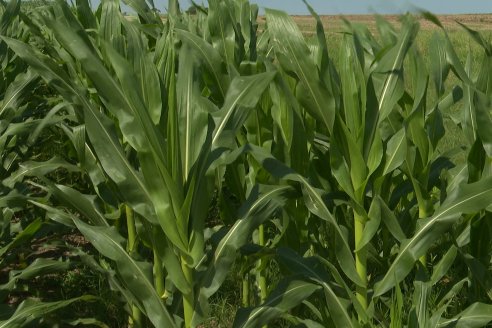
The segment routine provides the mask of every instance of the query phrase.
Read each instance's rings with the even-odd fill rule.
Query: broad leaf
[[[422,220],[420,227],[411,238],[403,241],[400,247],[400,251],[388,270],[383,279],[375,285],[374,292],[375,296],[381,295],[393,287],[397,283],[403,280],[413,268],[416,261],[424,254],[440,235],[448,230],[450,226],[458,220],[463,213],[474,213],[486,208],[492,203],[492,178],[487,178],[475,183],[466,185],[461,185],[452,192],[431,218]]]

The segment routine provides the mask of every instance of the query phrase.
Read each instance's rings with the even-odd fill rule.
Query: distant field
[[[445,15],[437,16],[449,34],[453,42],[457,47],[458,54],[463,55],[465,59],[467,54],[470,50],[473,55],[482,50],[469,38],[469,36],[459,24],[464,24],[472,29],[480,31],[486,35],[488,39],[492,39],[492,14],[468,14],[464,15]],[[336,50],[337,39],[341,38],[342,33],[346,27],[343,18],[349,21],[353,24],[362,24],[368,27],[373,33],[377,34],[376,19],[374,15],[325,15],[321,17],[327,36],[328,43],[331,44],[333,49]],[[419,34],[418,43],[420,49],[425,56],[429,40],[433,33],[439,30],[437,26],[427,20],[418,17],[420,23],[421,29]],[[315,35],[315,21],[313,17],[309,16],[293,16],[304,35],[308,36]],[[398,15],[385,15],[381,16],[397,28],[400,26]],[[260,17],[260,26],[265,24],[265,17]],[[335,59],[338,54],[334,51],[332,55]]]
[[[487,40],[492,40],[492,13],[489,14],[438,15],[438,18],[446,30],[460,59],[464,63],[470,55],[474,74],[480,70],[481,61],[484,51],[469,35],[459,23],[464,25],[485,35]],[[339,44],[346,28],[344,20],[348,20],[351,24],[359,24],[367,26],[374,35],[378,35],[375,15],[321,15],[321,19],[324,27],[331,58],[337,63],[340,56]],[[428,51],[433,33],[442,33],[435,24],[421,17],[417,17],[420,24],[420,30],[416,42],[418,48],[429,66],[428,57]],[[447,132],[446,136],[441,143],[440,150],[444,152],[459,146],[464,139],[462,132],[451,120],[448,114],[444,118]],[[302,33],[308,38],[315,37],[316,29],[316,21],[311,15],[292,15]],[[400,25],[400,15],[382,15],[381,17],[386,20],[398,30]],[[451,71],[449,77],[446,82],[448,90],[459,82]],[[260,34],[267,22],[265,16],[260,16],[258,19]],[[433,106],[437,99],[433,92],[428,93],[428,106]],[[459,102],[456,106],[452,107],[449,113],[459,114],[463,106]],[[458,163],[466,158],[458,158]]]
[[[476,42],[471,39],[466,31],[461,27],[459,23],[463,24],[484,34],[488,40],[492,40],[492,14],[469,14],[465,15],[445,15],[437,16],[447,31],[450,38],[460,59],[465,62],[469,54],[472,59],[472,71],[477,72],[480,68],[483,49],[478,46]],[[366,26],[376,35],[378,34],[376,26],[376,19],[374,15],[351,15],[343,16],[336,15],[332,16],[321,16],[327,39],[330,55],[336,63],[340,55],[340,51],[338,45],[345,29],[345,24],[342,18],[345,18],[353,24],[362,24]],[[422,18],[418,18],[421,26],[417,40],[417,45],[425,60],[429,58],[428,53],[429,46],[432,35],[440,32],[438,27],[429,21]],[[463,137],[462,131],[452,122],[449,116],[445,115],[446,135],[440,146],[440,150],[444,152],[462,145]],[[316,21],[310,16],[293,16],[301,30],[306,37],[314,36]],[[398,29],[400,24],[398,15],[386,15],[382,17],[388,21]],[[447,81],[448,89],[459,82],[457,78],[451,72]],[[431,92],[428,96],[428,107],[435,103],[437,97]],[[460,103],[451,109],[451,112],[458,113],[462,108],[462,104]],[[265,17],[260,17],[260,26],[265,24]],[[465,161],[465,157],[461,158],[456,158],[457,162]]]
[[[443,15],[437,16],[446,29],[460,29],[458,22],[466,25],[473,29],[482,30],[492,30],[492,14],[469,14],[465,15]],[[339,15],[325,15],[320,17],[326,29],[331,32],[339,32],[343,30],[344,22],[343,24],[342,17],[354,23],[362,23],[375,31],[376,27],[374,15],[347,15],[343,16]],[[315,22],[311,16],[293,16],[303,32],[307,34],[312,33]],[[431,30],[435,29],[435,25],[427,20],[420,18],[420,23],[423,30]],[[384,15],[383,17],[391,23],[398,27],[399,24],[399,15]]]

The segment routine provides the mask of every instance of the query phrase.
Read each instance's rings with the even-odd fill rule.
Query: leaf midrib
[[[110,242],[116,246],[116,248],[123,257],[126,258],[131,265],[134,269],[133,271],[138,273],[143,279],[145,285],[150,293],[160,306],[163,312],[171,323],[173,323],[173,321],[169,314],[167,310],[163,305],[158,295],[143,271],[141,269],[126,251],[122,247],[119,243],[114,240],[111,236],[101,231],[105,235],[106,235]],[[114,262],[119,262],[118,260]],[[77,223],[78,219],[76,222]]]
[[[387,274],[382,282],[384,282],[389,273],[396,270],[395,267],[396,263],[400,260],[403,255],[402,254],[406,253],[408,250],[422,234],[426,232],[426,230],[443,216],[447,214],[450,211],[466,202],[478,197],[482,196],[484,194],[489,193],[492,188],[488,189],[463,200],[446,209],[442,212],[437,215],[423,226],[417,233],[400,252],[389,269]],[[386,291],[389,289],[383,289]]]
[[[17,90],[8,100],[5,104],[3,104],[2,108],[0,111],[0,116],[1,118],[4,112],[7,108],[10,103],[15,99],[17,95],[21,93],[24,88],[33,80],[33,77],[29,77],[21,84]]]
[[[266,198],[273,194],[289,189],[290,187],[286,186],[284,187],[278,188],[271,191],[262,195],[260,198],[258,198],[248,211],[243,217],[243,219],[238,222],[238,224],[233,227],[228,234],[224,237],[223,242],[221,242],[221,246],[218,247],[214,257],[214,264],[216,264],[223,250],[227,244],[228,242],[232,237],[235,231],[241,226],[242,226],[245,221],[244,219],[248,217],[263,201]]]

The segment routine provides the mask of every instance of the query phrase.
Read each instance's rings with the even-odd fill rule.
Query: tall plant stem
[[[245,308],[250,306],[250,301],[249,303],[250,296],[250,292],[249,273],[247,272],[245,272],[243,276],[242,285],[242,306],[245,307]]]
[[[194,295],[192,287],[191,292],[183,295],[183,303],[184,325],[185,328],[192,328],[192,321],[194,310]],[[188,266],[184,258],[181,258],[182,268],[185,277],[190,286],[193,286],[193,269]]]
[[[419,219],[424,219],[428,218],[431,214],[431,209],[432,205],[429,200],[424,197],[423,192],[422,192],[419,184],[416,180],[412,178],[411,180],[415,191],[416,199],[417,197]],[[426,253],[419,258],[420,264],[421,262],[424,267],[426,267],[427,262],[427,258]]]
[[[363,309],[367,309],[368,305],[367,298],[367,248],[365,247],[359,249],[360,242],[362,241],[363,233],[364,228],[366,223],[366,218],[358,213],[354,209],[355,241],[355,248],[356,250],[355,255],[356,269],[358,274],[361,279],[363,286],[356,286],[356,297]]]
[[[165,280],[162,262],[160,257],[157,251],[154,248],[153,254],[154,252],[154,273],[155,285],[157,293],[162,297],[164,295],[165,291]]]
[[[264,260],[260,259],[258,263],[259,269],[259,275],[258,277],[259,281],[258,281],[260,289],[260,298],[262,303],[266,300],[267,296],[267,285],[264,267]],[[265,235],[264,226],[260,224],[259,229],[259,245],[261,246],[265,246]]]
[[[127,251],[131,254],[135,251],[136,247],[137,239],[137,234],[135,224],[134,212],[133,211],[130,207],[126,205],[125,207],[125,211],[127,223],[127,230],[128,236]]]
[[[129,327],[138,328],[142,327],[143,317],[142,318],[142,313],[138,307],[134,305],[133,304],[131,308],[132,310],[132,314],[129,321]]]
[[[264,259],[260,259],[258,262],[259,271],[258,276],[258,281],[260,289],[260,299],[261,303],[264,303],[267,298],[267,285],[264,266]],[[261,246],[265,246],[265,236],[264,225],[260,225],[258,233],[259,233],[259,245]],[[268,326],[263,324],[262,328],[268,328]]]
[[[425,219],[429,217],[430,215],[428,208],[429,205],[427,200],[423,199],[418,201],[419,203],[419,219]],[[419,258],[419,260],[425,268],[427,264],[427,255],[425,254]]]
[[[131,255],[136,251],[137,239],[138,238],[136,230],[135,223],[134,213],[131,207],[125,204],[125,211],[127,227],[128,238],[127,245],[127,252]],[[131,309],[132,311],[131,317],[129,321],[131,322],[131,327],[142,327],[142,314],[140,310],[136,305],[132,305]]]

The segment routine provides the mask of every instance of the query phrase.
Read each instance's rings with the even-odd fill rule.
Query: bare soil
[[[464,24],[473,29],[478,30],[492,30],[492,13],[490,14],[474,14],[452,15],[439,15],[438,18],[447,30],[460,28],[458,22]],[[366,25],[371,29],[375,28],[376,24],[374,15],[324,15],[320,17],[325,28],[332,32],[342,31],[344,24],[342,19],[344,18],[353,23],[358,23]],[[314,33],[315,19],[310,16],[294,15],[293,17],[303,32],[309,34]],[[435,24],[421,17],[418,17],[422,30],[430,30],[436,28]],[[399,24],[399,15],[383,15],[384,18],[397,27]],[[260,17],[260,23],[265,23],[265,17]]]

